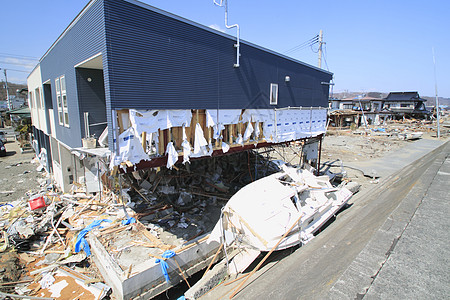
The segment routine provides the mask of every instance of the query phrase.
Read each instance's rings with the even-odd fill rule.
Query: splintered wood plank
[[[164,155],[164,151],[165,147],[164,142],[164,134],[162,130],[158,129],[158,154],[160,155]]]
[[[127,109],[123,109],[121,110],[117,110],[116,112],[117,116],[117,120],[119,128],[119,134],[123,133],[129,126],[129,110]]]

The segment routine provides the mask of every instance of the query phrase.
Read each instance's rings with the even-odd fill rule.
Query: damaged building
[[[181,269],[190,274],[204,268],[219,247],[219,242],[207,240],[220,216],[220,209],[233,194],[247,184],[265,176],[283,171],[265,162],[260,154],[251,150],[295,142],[300,143],[308,160],[317,163],[319,142],[326,130],[328,98],[331,73],[210,28],[134,0],[91,0],[50,47],[28,77],[29,102],[33,124],[33,143],[41,162],[62,191],[67,192],[75,187],[96,195],[96,200],[108,195],[118,202],[121,217],[137,217],[136,232],[127,230],[119,233],[113,229],[88,238],[99,269],[117,297],[128,299],[139,295],[154,296],[183,280]],[[308,188],[323,189],[323,195],[317,197],[329,209],[334,208],[331,214],[316,206],[309,208],[308,222],[300,226],[309,227],[305,240],[348,200],[349,196],[339,189],[339,197],[333,194],[338,191],[323,179],[290,170],[273,178],[297,214],[317,196],[301,196]],[[162,251],[172,249],[178,256],[169,280],[165,280],[155,259],[161,259]],[[315,224],[315,213],[320,210],[324,217],[319,224]],[[137,196],[139,201],[130,200],[130,194]],[[279,231],[270,238],[277,239]],[[287,187],[298,186],[297,191]],[[330,199],[339,199],[334,205]]]

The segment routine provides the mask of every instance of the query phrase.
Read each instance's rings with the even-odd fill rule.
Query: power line
[[[319,40],[319,36],[317,35],[312,38],[290,49],[284,52],[286,54],[288,54],[305,48],[318,42]]]
[[[329,69],[326,58],[327,54],[327,50],[326,43],[324,43],[325,47],[324,48],[324,57],[323,55],[324,60],[327,70],[328,72],[329,70]]]
[[[309,41],[306,43],[301,44],[285,52],[287,54],[295,52],[301,50],[310,46],[317,43],[318,41],[318,39],[314,39],[314,40]]]
[[[26,73],[30,73],[30,71],[20,70],[13,69],[7,68],[2,68],[4,67],[0,68],[1,69],[6,69],[8,71],[22,72]]]
[[[0,62],[0,63],[5,64],[15,65],[22,66],[32,67],[35,65],[30,63],[29,64],[25,64],[13,62],[1,61]]]
[[[30,56],[19,55],[15,54],[4,53],[0,53],[0,56],[7,57],[17,58],[29,60],[34,60],[39,61],[39,58]]]

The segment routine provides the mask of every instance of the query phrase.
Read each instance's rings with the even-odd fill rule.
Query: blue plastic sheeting
[[[81,251],[82,248],[88,257],[91,253],[90,250],[89,245],[85,238],[84,238],[87,234],[90,231],[94,228],[99,226],[103,222],[112,222],[111,220],[105,219],[100,219],[94,221],[80,232],[77,237],[77,239],[75,245],[75,253],[77,253]]]
[[[169,282],[170,280],[167,270],[168,270],[168,265],[166,261],[165,260],[157,259],[156,259],[155,263],[160,263],[161,269],[164,276],[166,280],[166,282]],[[166,250],[162,255],[162,257],[166,259],[169,258],[173,257],[177,254],[174,251],[170,250]]]
[[[373,129],[372,130],[372,131],[377,132],[386,132],[386,129],[384,128],[375,128]]]
[[[127,220],[123,220],[122,223],[122,225],[126,225],[136,223],[136,219],[132,217],[128,218]]]

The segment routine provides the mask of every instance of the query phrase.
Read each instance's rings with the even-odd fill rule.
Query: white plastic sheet
[[[208,144],[204,136],[204,134],[200,124],[197,123],[195,129],[194,146],[194,150],[192,155],[190,156],[195,157],[199,157],[208,155],[208,151],[207,151],[206,147]]]
[[[249,122],[270,122],[274,120],[274,110],[272,109],[245,109],[245,110],[242,115],[242,121],[240,121],[244,123]]]
[[[213,138],[218,140],[221,136],[222,130],[225,129],[224,125],[235,124],[239,122],[241,111],[240,109],[227,109],[225,110],[206,110],[206,123],[207,127],[213,127]]]
[[[243,141],[246,141],[250,139],[252,132],[253,134],[254,129],[251,122],[249,122],[245,131],[243,139],[245,140]]]
[[[207,127],[212,127],[217,124],[227,125],[232,124],[238,124],[240,115],[241,115],[241,109],[226,109],[222,110],[206,110],[206,115]]]
[[[230,147],[227,143],[223,142],[222,143],[222,149],[223,153],[227,153],[229,151]]]
[[[131,127],[125,131],[121,134],[120,134],[118,138],[119,150],[117,156],[114,152],[111,162],[112,167],[126,161],[130,161],[132,164],[136,164],[143,160],[148,160],[149,156],[145,152],[143,149],[139,139],[136,134],[133,127]]]
[[[172,169],[172,166],[177,162],[178,158],[178,154],[173,144],[173,142],[170,142],[167,144],[166,153],[168,156],[167,165],[165,166],[169,169]]]
[[[144,132],[152,133],[158,131],[158,129],[163,130],[174,127],[189,126],[191,122],[192,116],[191,110],[161,110],[139,111],[132,109],[129,110],[131,125],[135,128],[136,132],[140,135]]]
[[[191,146],[187,138],[185,130],[185,129],[184,125],[182,131],[183,133],[183,137],[182,135],[183,140],[181,145],[183,149],[183,164],[189,162],[189,157],[190,157],[192,153],[191,150]]]

